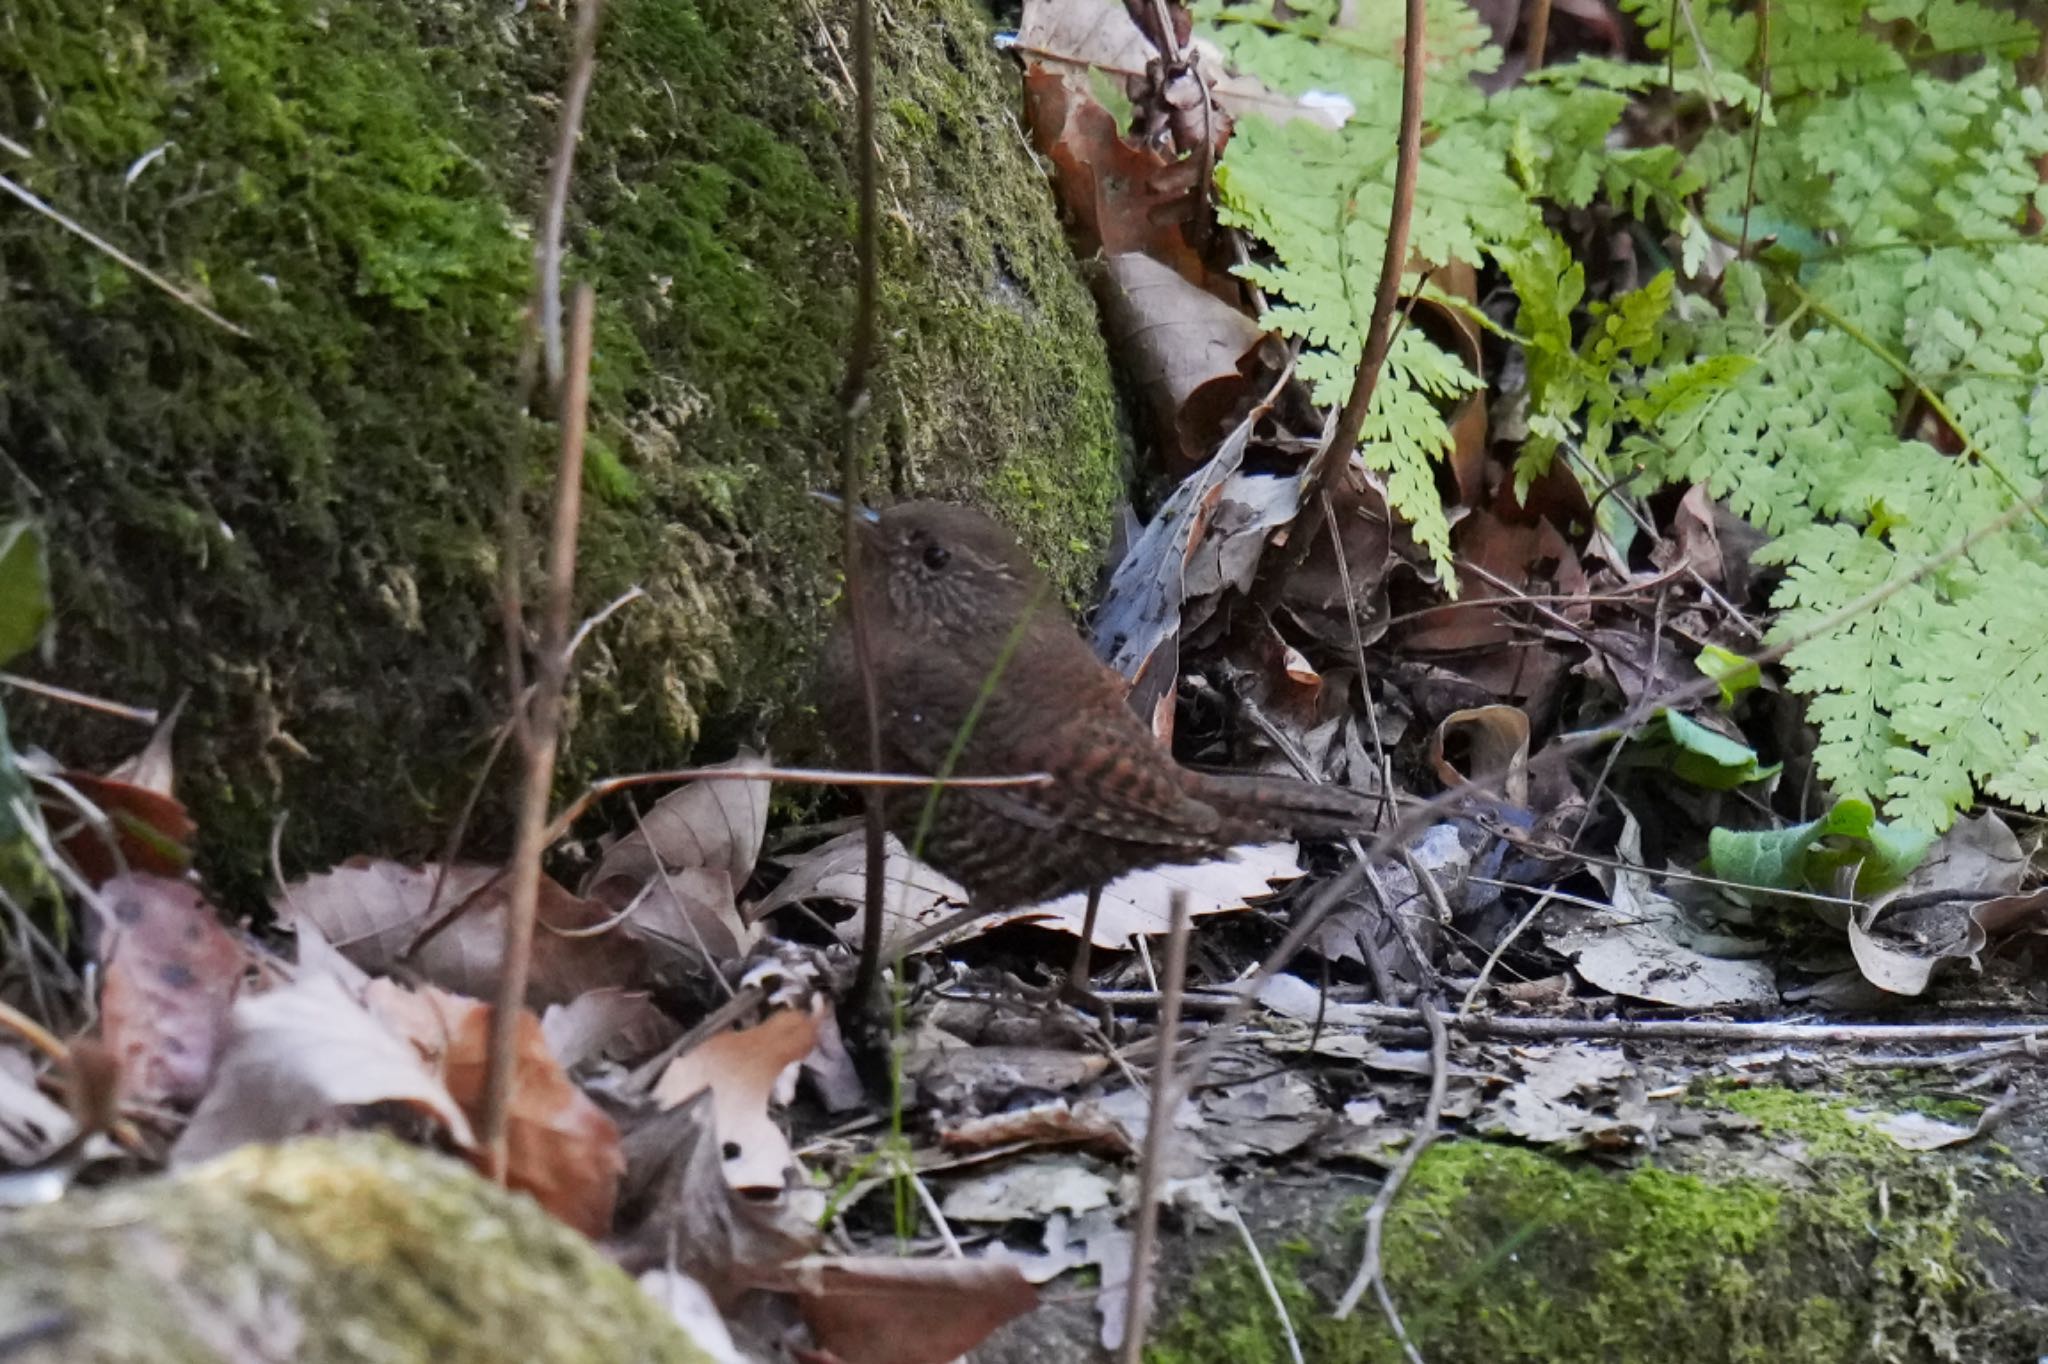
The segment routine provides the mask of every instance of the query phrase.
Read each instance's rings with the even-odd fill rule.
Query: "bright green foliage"
[[[1313,0],[1280,16],[1269,2],[1223,6],[1219,0],[1201,0],[1194,9],[1237,66],[1294,95],[1317,89],[1349,98],[1357,113],[1337,132],[1302,119],[1281,124],[1255,118],[1241,122],[1217,174],[1222,217],[1271,246],[1279,261],[1246,267],[1243,273],[1275,298],[1266,323],[1308,343],[1299,368],[1321,403],[1340,404],[1350,388],[1377,283],[1391,214],[1400,85],[1400,10],[1389,6],[1357,6],[1360,27],[1335,31],[1336,0]],[[1538,206],[1512,172],[1508,148],[1515,128],[1472,86],[1471,77],[1498,64],[1472,12],[1457,0],[1431,0],[1431,59],[1424,97],[1427,127],[1411,229],[1411,254],[1437,265],[1459,260],[1473,264],[1546,236]],[[1458,396],[1482,387],[1480,379],[1414,329],[1404,329],[1395,342],[1364,427],[1362,454],[1387,480],[1390,500],[1450,577],[1449,533],[1430,467],[1452,444],[1444,413]],[[1589,127],[1619,115],[1620,99],[1580,120]],[[1408,272],[1403,284],[1416,287],[1420,273]]]
[[[2038,160],[2048,153],[2048,102],[2013,69],[2040,41],[2032,25],[1969,0],[1780,0],[1767,8],[1713,0],[1628,2],[1660,61],[1642,66],[1583,59],[1487,99],[1467,79],[1496,63],[1455,4],[1432,5],[1426,146],[1414,235],[1419,256],[1499,264],[1521,300],[1513,331],[1528,361],[1528,437],[1517,470],[1520,488],[1561,454],[1588,489],[1695,482],[1777,538],[1766,553],[1785,568],[1776,638],[1801,641],[1786,662],[1822,739],[1815,760],[1839,795],[1879,803],[1897,823],[1940,829],[1978,793],[2048,810],[2048,642],[2036,605],[2048,595],[2048,513],[2028,506],[2048,469],[2048,244],[2029,223],[2048,208]],[[1207,12],[1235,61],[1286,90],[1342,89],[1362,112],[1341,134],[1244,121],[1218,175],[1226,203],[1280,258],[1256,277],[1279,298],[1272,321],[1325,352],[1306,369],[1327,401],[1346,385],[1375,281],[1392,177],[1398,41],[1390,32],[1325,39],[1326,20],[1231,22],[1257,7]],[[1412,356],[1382,382],[1367,454],[1432,550],[1446,543],[1436,508],[1424,506],[1428,461],[1445,443],[1426,391]],[[1668,246],[1673,266],[1631,292],[1589,299],[1588,275],[1541,215],[1600,199]],[[1628,97],[1671,108],[1679,145],[1608,147]],[[1597,529],[1625,552],[1634,530],[1619,497],[1604,497]]]
[[[1850,799],[1841,801],[1820,818],[1789,828],[1752,831],[1713,829],[1709,842],[1709,868],[1714,875],[1734,883],[1772,890],[1837,891],[1836,877],[1853,867],[1855,894],[1867,897],[1898,886],[1928,852],[1933,836],[1878,819],[1868,802]]]

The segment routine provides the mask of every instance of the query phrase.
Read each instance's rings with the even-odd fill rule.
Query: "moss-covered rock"
[[[2023,1173],[1993,1164],[1908,1155],[1831,1103],[1771,1090],[1727,1099],[1758,1130],[1742,1150],[1716,1149],[1622,1171],[1477,1139],[1445,1142],[1426,1154],[1393,1207],[1383,1245],[1390,1290],[1412,1339],[1431,1364],[1669,1364],[1891,1364],[2032,1358],[2048,1329],[2048,1313],[1994,1289],[1971,1247],[1997,1232],[1986,1214],[1997,1191],[2033,1186]],[[1328,1307],[1354,1268],[1364,1201],[1337,1219],[1324,1214],[1269,1260],[1306,1357],[1322,1364],[1389,1364],[1404,1357],[1370,1298],[1349,1321],[1331,1320]],[[1242,1254],[1222,1254],[1163,1304],[1165,1319],[1146,1358],[1161,1364],[1279,1364],[1288,1357],[1267,1296]]]
[[[181,284],[251,334],[234,337],[10,197],[0,205],[0,487],[50,522],[61,611],[44,674],[144,704],[193,692],[178,757],[216,871],[253,872],[276,810],[291,809],[290,860],[434,846],[505,711],[495,590],[508,468],[536,506],[551,469],[552,434],[515,396],[533,234],[568,42],[559,8],[403,0],[20,0],[0,16],[0,132],[31,154],[0,153],[0,171]],[[758,735],[798,704],[800,670],[835,582],[831,524],[803,494],[832,476],[853,266],[844,0],[612,0],[575,180],[567,276],[596,282],[601,310],[579,600],[589,610],[636,582],[650,592],[586,645],[565,778],[678,762],[701,735]],[[897,0],[882,19],[883,360],[870,419],[872,487],[986,501],[1011,516],[1069,587],[1081,582],[1115,494],[1120,454],[1095,318],[1011,113],[1013,85],[971,0]],[[80,712],[36,709],[17,720],[19,737],[95,763],[133,746],[138,736]]]
[[[0,1338],[17,1364],[199,1363],[257,1358],[332,1361],[576,1364],[640,1361],[703,1364],[709,1359],[622,1271],[529,1200],[496,1187],[456,1162],[380,1138],[355,1138],[243,1149],[172,1178],[130,1182],[27,1213],[0,1216]]]

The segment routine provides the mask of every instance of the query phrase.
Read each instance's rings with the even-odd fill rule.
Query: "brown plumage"
[[[1207,860],[1230,846],[1296,834],[1355,832],[1370,827],[1371,807],[1353,792],[1281,778],[1209,775],[1180,766],[1126,705],[1122,680],[1092,654],[1048,584],[1009,532],[976,510],[934,502],[910,502],[871,515],[862,525],[859,583],[878,686],[885,769],[936,774],[964,729],[954,775],[1052,774],[1047,786],[942,791],[921,851],[926,862],[968,887],[980,909],[996,910],[1099,886],[1139,867]],[[868,759],[861,687],[848,615],[843,611],[826,649],[824,718],[843,760],[864,767]],[[924,789],[889,794],[889,826],[909,843],[927,798]],[[988,694],[970,729],[966,722],[986,687]]]

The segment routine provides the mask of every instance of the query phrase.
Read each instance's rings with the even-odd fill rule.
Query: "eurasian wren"
[[[1213,775],[1181,767],[1126,704],[1122,679],[1093,655],[1048,584],[1010,533],[975,509],[921,500],[862,515],[857,587],[864,610],[879,702],[884,768],[935,775],[958,743],[953,776],[1051,774],[1050,784],[997,789],[955,788],[942,791],[921,848],[922,860],[969,888],[975,907],[992,911],[1099,887],[1139,867],[1206,860],[1235,845],[1298,834],[1359,832],[1371,827],[1373,806],[1355,792],[1283,778]],[[826,653],[824,713],[828,730],[845,762],[867,766],[867,728],[849,613],[843,608]],[[890,791],[886,803],[890,827],[909,843],[928,797],[926,789]]]

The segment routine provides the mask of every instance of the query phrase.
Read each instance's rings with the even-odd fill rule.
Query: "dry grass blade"
[[[63,213],[8,177],[0,174],[0,189],[138,275],[165,294],[224,330],[244,339],[253,339],[252,334],[224,317],[175,284]]]

